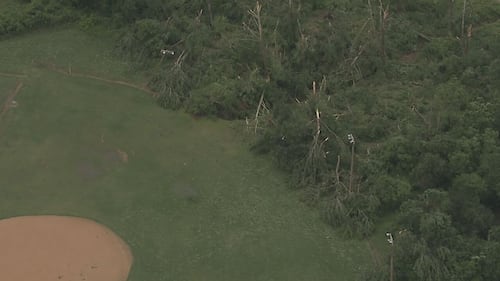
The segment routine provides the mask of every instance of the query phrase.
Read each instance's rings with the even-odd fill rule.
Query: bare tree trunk
[[[354,155],[355,143],[353,140],[351,148],[351,157],[350,170],[349,187],[349,193],[353,192],[352,191],[353,182],[354,174]]]
[[[269,63],[267,57],[268,56],[267,47],[265,44],[263,36],[264,36],[263,31],[263,27],[261,18],[262,4],[258,1],[256,1],[255,8],[251,9],[247,11],[250,16],[249,20],[243,23],[243,27],[255,38],[259,46],[259,50],[261,58],[262,68],[267,72],[269,78]]]
[[[463,5],[462,15],[461,28],[461,39],[463,43],[463,51],[464,55],[466,55],[468,51],[469,39],[471,38],[472,34],[472,25],[469,25],[467,29],[467,35],[466,32],[465,27],[465,23],[467,0],[464,0]]]
[[[379,29],[380,43],[380,50],[383,61],[385,62],[386,58],[385,43],[385,39],[386,23],[389,17],[389,7],[388,5],[384,8],[382,1],[383,0],[379,0],[379,17],[380,25]]]
[[[257,134],[258,124],[259,120],[259,116],[260,110],[263,104],[263,102],[264,94],[262,94],[260,98],[260,99],[255,116],[255,121],[254,134]]]
[[[340,155],[338,155],[337,158],[337,162],[335,171],[336,175],[336,183],[339,184],[340,184],[340,178],[339,171],[341,159]]]
[[[262,26],[261,19],[261,14],[262,6],[259,1],[256,1],[256,5],[255,8],[248,11],[250,15],[251,15],[258,32],[258,38],[261,43],[262,41],[263,30]]]

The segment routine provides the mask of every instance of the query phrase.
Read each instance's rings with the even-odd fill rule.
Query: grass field
[[[2,77],[0,74],[0,105],[2,105],[3,105],[7,98],[10,93],[14,90],[16,86],[16,82],[15,79],[10,78],[6,77]],[[0,112],[2,107],[0,106]]]
[[[74,215],[93,219],[110,227],[130,245],[135,259],[129,281],[190,280],[238,281],[247,280],[337,280],[341,281],[356,280],[361,270],[370,263],[370,254],[365,242],[342,240],[318,219],[317,212],[298,203],[297,196],[286,190],[285,176],[274,169],[267,160],[251,154],[236,132],[239,123],[208,120],[196,120],[186,114],[160,109],[145,92],[127,87],[90,79],[65,75],[35,66],[32,61],[42,60],[101,76],[140,83],[142,77],[133,74],[127,64],[114,58],[108,41],[98,40],[73,29],[62,29],[18,37],[0,42],[0,72],[25,74],[26,78],[0,77],[0,101],[15,87],[17,79],[25,84],[16,99],[18,107],[10,109],[0,120],[0,218],[38,214]]]

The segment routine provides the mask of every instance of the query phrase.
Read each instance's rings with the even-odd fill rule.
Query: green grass
[[[284,175],[274,169],[267,159],[257,157],[249,152],[235,128],[239,123],[209,120],[196,120],[186,114],[162,110],[144,92],[89,79],[71,77],[37,68],[32,65],[32,59],[51,60],[60,65],[72,65],[87,72],[129,80],[133,79],[126,63],[113,58],[108,44],[71,29],[27,35],[0,42],[0,71],[25,73],[29,76],[23,80],[24,86],[17,99],[19,106],[10,110],[0,122],[0,217],[40,214],[74,215],[93,219],[110,227],[130,245],[135,259],[129,281],[166,280],[287,280],[356,280],[361,270],[369,264],[370,255],[365,242],[342,240],[318,219],[317,212],[298,203],[297,196],[287,189]],[[0,78],[0,90],[9,89],[15,85],[15,80]],[[128,164],[119,160],[117,149],[128,153]]]
[[[144,78],[139,74],[134,72],[131,65],[128,61],[116,59],[113,40],[111,40],[111,36],[97,38],[93,36],[75,29],[62,28],[49,31],[43,30],[35,33],[18,35],[16,38],[2,41],[0,48],[1,52],[0,59],[0,69],[7,70],[11,72],[28,73],[39,72],[35,66],[37,62],[52,63],[65,68],[71,67],[76,69],[85,73],[92,72],[92,73],[114,79],[125,77],[129,80],[137,82]]]
[[[8,95],[15,89],[16,85],[16,81],[15,79],[3,77],[0,74],[0,111],[2,108],[2,106]]]

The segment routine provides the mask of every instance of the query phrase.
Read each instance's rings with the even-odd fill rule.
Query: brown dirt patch
[[[400,60],[404,63],[415,63],[417,59],[417,53],[415,52],[410,52],[412,53],[408,53],[401,56]]]
[[[125,151],[118,149],[117,148],[116,152],[121,162],[126,163],[128,163],[128,155]]]
[[[27,281],[126,281],[132,262],[132,256],[127,244],[109,229],[93,221],[81,218],[58,216],[24,216],[0,220],[0,280]]]

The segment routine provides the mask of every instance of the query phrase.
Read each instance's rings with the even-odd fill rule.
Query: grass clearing
[[[19,106],[8,111],[0,123],[0,189],[0,218],[38,214],[74,215],[93,219],[111,228],[131,246],[135,258],[129,281],[158,280],[356,280],[360,272],[369,263],[370,255],[365,242],[339,239],[317,216],[317,212],[299,204],[297,197],[286,189],[285,176],[272,167],[271,163],[250,153],[232,127],[237,123],[209,120],[196,120],[186,114],[160,109],[147,94],[131,88],[81,77],[72,77],[38,68],[32,64],[33,60],[51,61],[59,65],[71,65],[83,71],[106,77],[139,82],[141,78],[133,74],[125,63],[113,58],[109,42],[97,40],[74,29],[62,29],[18,37],[0,42],[0,71],[24,73],[28,76],[18,98]],[[16,79],[0,77],[0,89],[14,89]]]
[[[112,79],[125,77],[130,81],[141,81],[144,77],[132,70],[131,64],[125,61],[115,59],[114,53],[113,42],[110,37],[101,37],[97,38],[76,29],[61,28],[52,30],[41,30],[35,33],[24,34],[2,41],[0,50],[4,55],[0,56],[0,70],[7,70],[10,72],[15,72],[34,75],[40,70],[36,67],[36,62],[41,62],[52,63],[59,66],[68,67],[74,67],[83,72],[89,72],[95,75],[103,76]]]
[[[2,76],[0,74],[0,111],[3,106],[4,103],[9,95],[16,87],[16,80],[11,78]]]

